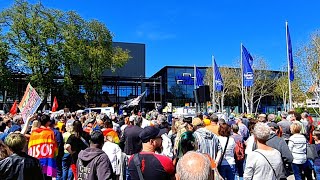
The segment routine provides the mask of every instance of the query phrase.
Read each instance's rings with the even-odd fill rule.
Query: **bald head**
[[[190,151],[184,155],[181,159],[179,159],[177,166],[177,171],[176,176],[177,180],[191,180],[189,179],[198,180],[207,180],[212,179],[212,173],[211,164],[209,159],[206,155],[199,153],[191,151]]]

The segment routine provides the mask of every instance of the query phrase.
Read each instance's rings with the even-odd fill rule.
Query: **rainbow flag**
[[[56,142],[54,135],[54,133],[51,129],[47,128],[41,128],[34,130],[31,134],[29,141],[28,148],[28,154],[33,157],[39,159],[42,169],[43,173],[47,175],[47,176],[56,177],[57,172],[56,167],[56,162],[55,158],[58,154],[58,150]]]
[[[118,136],[118,133],[111,128],[105,128],[107,129],[102,129],[103,135],[106,136],[111,136],[113,140],[114,143],[119,144],[120,142],[120,140]]]

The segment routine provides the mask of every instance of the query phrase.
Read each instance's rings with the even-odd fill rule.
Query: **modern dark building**
[[[162,98],[162,104],[166,104],[167,102],[171,102],[173,106],[194,106],[195,101],[194,90],[195,89],[194,82],[194,67],[190,66],[165,66],[153,75],[151,78],[156,78],[161,77],[162,86],[161,90]],[[282,101],[275,98],[271,95],[262,98],[258,109],[259,112],[276,112],[282,105]],[[228,109],[235,108],[240,112],[242,112],[241,107],[241,95],[238,97],[225,97],[224,107]],[[275,78],[279,76],[284,73],[277,71],[271,71],[270,78]],[[200,71],[203,76],[205,76],[207,67],[197,67]],[[206,93],[209,97],[211,94],[211,92],[201,92]],[[241,72],[239,68],[239,75]],[[206,106],[204,103],[202,106]]]

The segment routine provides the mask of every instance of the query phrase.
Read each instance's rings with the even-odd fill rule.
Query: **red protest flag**
[[[55,112],[58,108],[58,102],[56,97],[55,95],[52,107],[52,112]]]
[[[18,103],[17,105],[17,101],[16,99],[10,110],[10,114],[13,115],[17,114],[17,109]]]

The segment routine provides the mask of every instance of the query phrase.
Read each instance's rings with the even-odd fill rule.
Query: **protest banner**
[[[23,118],[23,119],[25,123],[28,117],[33,115],[36,111],[40,105],[42,101],[42,100],[34,88],[29,83],[27,87],[24,95],[18,107],[19,107],[19,109]]]

